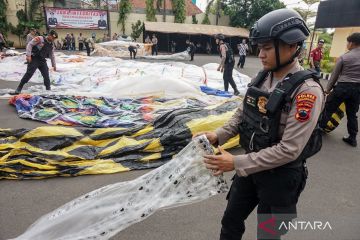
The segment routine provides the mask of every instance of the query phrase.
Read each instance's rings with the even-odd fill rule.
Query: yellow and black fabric
[[[141,169],[153,168],[161,165],[168,161],[186,145],[191,139],[193,134],[202,131],[214,130],[228,121],[235,111],[241,101],[232,99],[219,104],[204,108],[182,108],[169,111],[161,115],[151,124],[128,128],[101,128],[97,129],[48,126],[39,127],[32,130],[24,129],[0,129],[0,179],[37,179],[60,176],[74,176],[90,174],[100,174],[113,173]],[[229,148],[237,145],[239,141],[237,136],[228,142],[224,147]]]
[[[341,104],[337,109],[331,116],[330,120],[328,121],[326,126],[324,130],[325,130],[325,132],[329,133],[337,128],[340,123],[342,118],[345,116],[345,103],[341,103]]]

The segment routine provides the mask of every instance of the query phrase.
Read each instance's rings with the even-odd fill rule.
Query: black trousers
[[[152,55],[158,55],[158,45],[156,44],[157,45],[153,45],[152,48]]]
[[[288,227],[287,223],[296,217],[297,212],[296,207],[300,193],[305,187],[307,175],[304,167],[290,168],[279,167],[274,169],[261,172],[245,177],[234,176],[232,185],[227,197],[228,203],[222,219],[222,227],[220,236],[220,240],[241,240],[242,236],[245,231],[245,221],[252,211],[258,206],[257,212],[258,218],[257,239],[280,239],[281,235],[286,234],[286,229],[279,229],[279,225],[284,221]],[[261,223],[263,223],[270,220],[270,216],[276,220],[275,225],[272,229],[273,232],[268,232],[261,227]]]
[[[320,127],[325,128],[327,123],[330,119],[333,113],[335,113],[337,109],[343,101],[345,104],[347,119],[347,129],[349,134],[351,138],[355,138],[358,132],[358,128],[357,113],[359,109],[360,99],[360,83],[338,83],[328,97],[325,106],[320,124]]]
[[[191,58],[190,61],[193,61],[194,60],[194,56],[195,52],[191,52],[190,54]]]
[[[136,55],[136,51],[132,49],[133,50],[129,50],[130,54],[130,58],[132,59],[133,57],[135,60]]]
[[[44,84],[46,88],[46,90],[50,90],[50,85],[49,70],[45,58],[42,58],[37,56],[33,56],[32,59],[32,60],[27,66],[27,70],[25,74],[21,80],[19,85],[17,89],[21,91],[23,87],[31,78],[37,69],[39,69],[42,75],[44,80]]]
[[[233,61],[232,63],[226,64],[225,63],[223,75],[224,85],[224,90],[227,91],[228,91],[229,84],[230,84],[234,91],[234,92],[238,92],[237,87],[233,79],[232,72],[233,72],[234,64],[235,64]]]
[[[246,57],[245,55],[240,55],[240,56],[237,66],[239,67],[240,65],[240,68],[243,68],[245,63]]]
[[[79,45],[79,51],[83,51],[83,43],[80,42]]]

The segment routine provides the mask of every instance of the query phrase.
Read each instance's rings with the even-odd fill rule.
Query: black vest
[[[35,56],[43,58],[49,58],[51,53],[53,50],[53,43],[46,40],[44,36],[44,44],[40,50],[37,45],[32,48],[32,56]]]
[[[306,79],[312,78],[318,82],[317,73],[310,70],[304,70],[291,75],[289,74],[282,82],[278,83],[274,91],[270,93],[260,90],[260,87],[268,75],[268,72],[260,72],[254,81],[250,84],[244,99],[243,117],[238,127],[240,135],[240,145],[245,149],[247,153],[253,152],[257,152],[265,148],[270,147],[279,143],[281,139],[278,132],[279,130],[281,113],[285,111],[289,112],[292,100],[291,96],[298,87],[303,84]],[[322,143],[322,139],[320,130],[317,125],[303,151],[298,158],[303,161],[316,153],[321,149]]]

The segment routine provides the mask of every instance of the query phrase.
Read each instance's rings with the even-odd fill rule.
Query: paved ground
[[[310,174],[306,188],[302,195],[298,206],[299,220],[329,222],[333,230],[312,230],[308,226],[307,230],[293,230],[283,239],[300,240],[360,240],[360,224],[360,189],[359,185],[360,159],[360,148],[350,148],[342,142],[341,138],[346,131],[346,125],[344,120],[341,125],[331,134],[325,137],[322,151],[313,158],[308,161]],[[0,240],[15,237],[22,233],[31,223],[44,214],[85,193],[111,183],[131,180],[149,171],[134,171],[132,172],[108,175],[84,176],[73,178],[58,178],[41,180],[9,181],[1,180],[0,185]],[[226,204],[225,195],[223,194],[196,204],[160,211],[144,221],[134,225],[123,231],[111,239],[118,240],[143,240],[147,239],[170,240],[209,240],[218,239],[221,218]],[[8,105],[5,100],[0,100],[0,128],[32,128],[44,124],[37,122],[18,118],[14,108]],[[248,58],[245,68],[241,71],[250,76],[254,76],[261,66],[256,58]],[[247,221],[247,230],[243,239],[255,239],[255,214],[253,213]],[[210,62],[218,62],[218,56],[196,56],[194,64],[200,65]],[[11,87],[15,88],[18,83],[0,81],[0,88]],[[230,180],[232,173],[228,173],[225,177]],[[242,152],[235,149],[237,153]]]

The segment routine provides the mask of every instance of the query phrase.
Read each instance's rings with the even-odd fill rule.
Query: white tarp
[[[56,73],[50,69],[50,77],[52,84],[52,94],[92,96],[121,97],[132,97],[148,95],[153,95],[154,92],[161,93],[165,96],[197,97],[205,95],[200,90],[200,86],[206,85],[213,88],[223,90],[223,81],[221,72],[216,71],[218,64],[214,63],[205,65],[201,67],[180,62],[146,62],[126,60],[110,57],[92,57],[73,55],[68,56],[60,53],[56,53],[57,69]],[[24,55],[14,57],[7,57],[0,61],[0,79],[11,81],[20,81],[26,70]],[[240,92],[244,93],[250,80],[249,77],[240,73],[234,69],[233,76]],[[44,93],[43,89],[43,85],[37,85],[23,90],[23,92]],[[43,79],[39,71],[36,71],[30,82],[42,83]],[[50,61],[48,61],[49,69],[51,66]]]
[[[134,180],[109,185],[86,194],[43,216],[27,229],[25,233],[15,239],[18,240],[55,240],[108,239],[133,224],[143,220],[159,210],[193,203],[204,200],[219,193],[227,192],[228,187],[222,176],[215,177],[210,170],[206,169],[203,160],[203,154],[214,154],[211,146],[204,136],[200,136],[187,145],[182,151],[166,164]]]

